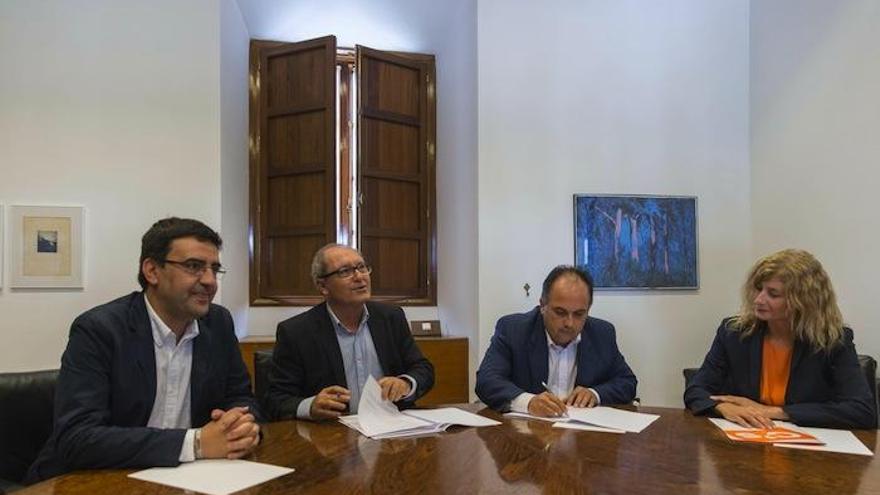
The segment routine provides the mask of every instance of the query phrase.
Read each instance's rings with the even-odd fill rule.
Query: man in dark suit
[[[592,280],[586,272],[571,266],[558,266],[552,270],[543,283],[540,306],[527,313],[507,315],[498,321],[493,338],[477,373],[476,392],[479,398],[490,407],[497,410],[529,413],[533,415],[551,417],[564,415],[567,406],[592,407],[601,404],[629,403],[634,399],[637,380],[617,347],[614,327],[608,322],[587,316],[592,300]]]
[[[346,411],[355,413],[367,376],[373,376],[380,385],[383,398],[397,403],[400,408],[410,406],[433,386],[433,367],[416,346],[401,308],[370,302],[371,291],[370,268],[358,251],[343,245],[329,244],[315,254],[310,273],[325,302],[278,324],[272,366],[269,372],[269,388],[265,400],[268,413],[272,418],[329,419],[338,417]]]
[[[167,218],[155,223],[143,237],[138,280],[143,289],[87,311],[73,322],[62,362],[56,391],[54,432],[28,473],[29,483],[81,469],[170,466],[200,458],[238,458],[247,455],[259,442],[258,410],[251,394],[248,375],[241,359],[231,317],[225,308],[210,304],[218,288],[218,276],[224,272],[219,262],[220,236],[198,220]]]

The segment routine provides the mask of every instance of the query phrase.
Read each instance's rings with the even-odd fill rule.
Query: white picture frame
[[[14,205],[9,208],[10,276],[10,289],[83,289],[84,231],[84,208],[80,206],[22,206]]]

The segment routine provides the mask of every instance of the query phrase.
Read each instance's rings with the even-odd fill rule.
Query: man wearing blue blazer
[[[521,412],[539,416],[551,417],[564,415],[567,406],[592,407],[601,404],[631,403],[635,396],[637,379],[617,347],[614,327],[609,322],[587,316],[592,302],[593,283],[591,277],[584,271],[575,267],[562,265],[552,269],[543,283],[540,306],[527,313],[507,315],[498,320],[494,336],[477,373],[476,393],[482,401],[495,410]]]
[[[197,219],[166,218],[155,223],[143,237],[138,280],[143,289],[85,312],[73,321],[56,388],[54,431],[31,468],[26,481],[30,483],[75,470],[105,468],[134,468],[175,465],[200,458],[236,458],[248,455],[259,442],[258,410],[250,390],[250,382],[240,355],[229,311],[212,303],[223,269],[219,261],[220,236]]]

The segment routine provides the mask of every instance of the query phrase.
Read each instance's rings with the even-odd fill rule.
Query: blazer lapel
[[[538,390],[543,391],[543,386],[541,382],[546,382],[549,374],[547,337],[544,327],[543,320],[540,314],[540,310],[537,310],[536,320],[532,327],[532,330],[529,342],[531,349],[529,352],[529,360],[533,390]]]
[[[343,364],[343,360],[331,318],[327,309],[326,302],[321,304],[317,313],[317,317],[319,321],[319,330],[315,336],[320,348],[324,350],[332,369],[334,378],[337,384],[348,387]]]
[[[131,350],[135,366],[142,376],[138,383],[143,384],[148,395],[146,403],[151,405],[155,402],[156,390],[156,364],[152,328],[144,299],[146,295],[142,292],[134,296],[129,315],[129,328],[133,335]],[[148,416],[151,411],[147,411]]]
[[[376,310],[370,312],[368,323],[375,350],[381,367],[384,374],[388,375],[392,374],[391,363],[388,355],[392,347],[390,336],[389,322]]]
[[[193,350],[192,357],[191,379],[190,383],[191,411],[193,418],[193,424],[196,424],[196,412],[209,410],[209,406],[201,403],[207,399],[205,391],[205,386],[206,382],[211,375],[212,363],[211,357],[212,341],[214,337],[206,318],[200,318],[198,322],[199,335],[192,341]]]
[[[763,354],[763,343],[765,334],[765,330],[761,328],[750,337],[749,348],[749,357],[750,361],[749,372],[749,391],[751,395],[749,398],[756,401],[760,401],[760,392]]]

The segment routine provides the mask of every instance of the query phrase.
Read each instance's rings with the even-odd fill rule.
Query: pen
[[[553,392],[549,387],[546,382],[542,381],[541,384],[546,391],[555,396]],[[567,412],[565,412],[558,417],[568,417]]]

